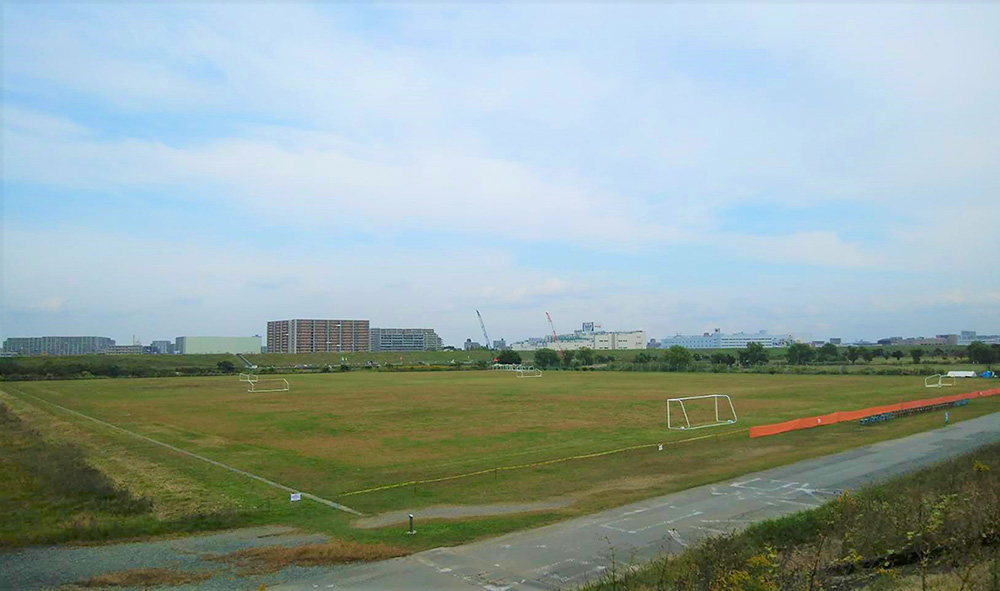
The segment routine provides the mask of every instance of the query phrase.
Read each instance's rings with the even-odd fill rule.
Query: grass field
[[[49,440],[74,442],[97,468],[138,497],[151,498],[156,516],[162,520],[229,507],[268,506],[269,511],[253,513],[246,521],[291,523],[358,541],[390,541],[413,549],[457,542],[539,524],[768,467],[939,426],[940,412],[868,427],[845,424],[753,440],[747,439],[746,427],[802,416],[938,395],[944,391],[924,389],[920,378],[875,376],[820,376],[573,372],[551,372],[536,381],[498,372],[390,373],[351,372],[289,376],[290,392],[251,394],[233,377],[23,382],[0,384],[1,399]],[[424,523],[420,535],[401,539],[399,526],[360,531],[351,526],[352,517],[313,502],[289,504],[286,493],[74,416],[41,401],[54,403],[370,514],[447,504],[517,503],[560,498],[565,507],[510,517]],[[732,395],[740,420],[736,425],[690,432],[667,431],[664,418],[665,398],[722,392]],[[662,453],[654,448],[355,495],[345,493],[400,482],[430,479],[651,443],[667,443]],[[1000,410],[1000,396],[952,410],[953,421]],[[946,391],[950,393],[986,388],[980,380],[967,380]]]

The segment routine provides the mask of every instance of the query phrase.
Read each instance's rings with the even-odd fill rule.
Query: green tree
[[[693,358],[692,353],[687,349],[679,345],[673,345],[667,349],[664,355],[664,361],[670,371],[679,371],[687,369],[692,364]]]
[[[858,347],[852,346],[848,346],[845,352],[845,356],[849,362],[853,365],[859,357],[861,353]]]
[[[228,360],[223,360],[216,364],[219,371],[223,373],[234,373],[236,369],[235,365],[232,361]]]
[[[639,364],[649,363],[654,360],[654,357],[650,354],[643,352],[641,352],[634,356],[633,362]]]
[[[835,361],[839,358],[839,352],[837,346],[831,343],[825,343],[817,352],[817,358],[818,362]]]
[[[501,364],[520,364],[522,360],[520,353],[512,350],[502,350],[497,356],[497,362]]]
[[[896,350],[891,353],[892,357],[898,361],[902,359],[905,355],[902,350]]]
[[[733,355],[722,353],[713,353],[710,358],[711,362],[715,364],[723,365],[727,366],[731,366],[735,364],[737,360]]]
[[[997,354],[995,349],[980,341],[975,341],[966,348],[966,353],[971,363],[988,365],[997,362]]]
[[[562,353],[562,359],[561,359],[563,367],[569,368],[574,366],[575,356],[576,351],[570,350],[563,350]],[[576,365],[580,364],[577,361]]]
[[[924,355],[924,351],[920,349],[913,349],[909,351],[914,364],[920,364],[922,356]]]
[[[745,349],[739,351],[739,363],[744,366],[762,365],[768,363],[768,354],[764,347],[758,343],[749,343]]]
[[[535,351],[533,358],[534,365],[540,368],[546,368],[559,365],[560,358],[557,352],[548,348],[542,348]]]
[[[801,365],[809,363],[813,359],[815,352],[812,347],[804,343],[794,343],[788,347],[787,356],[788,363],[794,365]]]
[[[869,364],[876,357],[876,352],[862,347],[861,350],[861,355],[865,362]]]
[[[577,351],[577,358],[581,365],[589,366],[594,364],[595,358],[593,350],[589,348],[585,347]]]
[[[936,358],[945,357],[946,354],[945,351],[940,348],[936,348],[932,351],[931,356]]]

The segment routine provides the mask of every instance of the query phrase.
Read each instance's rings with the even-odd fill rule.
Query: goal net
[[[289,382],[283,378],[266,378],[262,379],[257,376],[253,376],[257,379],[248,382],[248,387],[247,392],[273,392],[290,391]]]
[[[707,395],[667,399],[666,405],[667,425],[669,429],[684,430],[689,430],[733,424],[737,422],[737,415],[730,397],[724,394],[713,394]]]

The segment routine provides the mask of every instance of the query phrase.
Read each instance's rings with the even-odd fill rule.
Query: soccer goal
[[[519,378],[538,378],[542,377],[542,371],[529,365],[527,366],[518,366],[516,370],[516,376]]]
[[[684,430],[689,430],[733,424],[737,422],[737,415],[730,397],[724,394],[707,395],[668,399],[666,406],[667,425],[669,429]]]
[[[925,388],[937,388],[954,386],[955,382],[955,378],[949,375],[935,374],[936,375],[929,376],[925,378]]]
[[[244,373],[239,373],[239,379],[241,382],[254,383],[258,381],[258,376],[254,374]]]
[[[289,382],[283,378],[271,378],[261,379],[255,375],[256,379],[247,382],[248,386],[247,392],[253,392],[257,393],[268,392],[275,392],[290,391]]]

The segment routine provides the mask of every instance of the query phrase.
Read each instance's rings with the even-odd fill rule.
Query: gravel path
[[[141,568],[161,567],[181,571],[217,572],[213,578],[188,585],[170,588],[176,590],[236,591],[256,588],[262,583],[268,586],[309,576],[321,571],[323,567],[291,567],[275,574],[241,577],[228,564],[202,560],[202,556],[208,554],[226,554],[246,548],[281,545],[288,546],[327,542],[327,536],[320,534],[306,534],[285,526],[266,526],[235,530],[219,533],[155,541],[89,546],[42,546],[0,553],[0,589],[31,591],[56,588],[103,574]]]
[[[558,509],[568,506],[572,503],[572,499],[567,497],[544,501],[516,504],[464,505],[446,505],[427,507],[419,509],[389,512],[358,519],[353,522],[354,527],[367,529],[382,527],[399,523],[407,523],[410,514],[414,515],[416,525],[423,519],[480,517]]]

